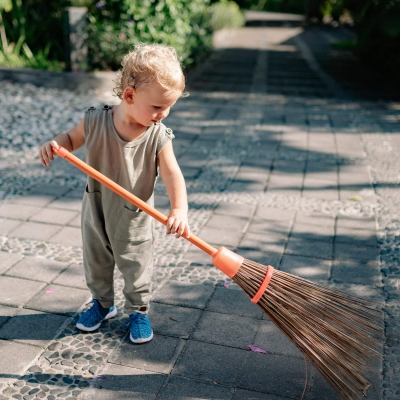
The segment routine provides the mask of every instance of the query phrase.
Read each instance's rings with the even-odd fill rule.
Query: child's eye
[[[162,107],[158,106],[154,106],[155,109],[160,109]]]

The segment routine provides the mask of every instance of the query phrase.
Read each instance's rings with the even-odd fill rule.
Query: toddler
[[[177,237],[190,235],[187,214],[188,209],[185,182],[172,148],[173,132],[160,121],[168,116],[170,109],[179,98],[187,95],[184,91],[185,81],[180,62],[174,49],[170,46],[140,44],[123,58],[122,68],[119,72],[115,92],[121,100],[120,105],[98,108],[90,107],[78,125],[41,146],[39,152],[42,164],[48,167],[54,158],[52,148],[64,147],[71,152],[85,145],[87,163],[150,205],[154,206],[154,188],[159,170],[172,205],[167,222],[167,234],[173,234]],[[130,316],[124,326],[130,329],[130,340],[135,343],[142,343],[152,340],[153,333],[148,316],[153,266],[153,221],[151,217],[93,179],[88,177],[82,205],[82,221],[83,255],[86,283],[93,296],[93,305],[79,317],[76,327],[84,331],[93,331],[100,327],[103,321],[116,315],[117,311],[114,305],[113,276],[115,263],[121,272],[124,280],[125,309]]]

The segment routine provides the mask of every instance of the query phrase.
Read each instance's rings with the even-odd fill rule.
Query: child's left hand
[[[184,237],[189,238],[190,234],[190,230],[187,216],[187,212],[181,209],[172,209],[168,215],[167,224],[167,234],[175,233],[177,239],[185,233]]]

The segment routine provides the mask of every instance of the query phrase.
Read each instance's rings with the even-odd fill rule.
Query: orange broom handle
[[[64,148],[60,146],[58,150],[53,147],[53,152],[65,159],[78,168],[126,200],[130,202],[164,225],[167,225],[167,218],[166,216],[149,205],[96,170],[84,162]],[[212,256],[217,253],[217,249],[208,244],[204,241],[193,234],[192,233],[188,239],[185,235],[186,231],[183,236],[183,237],[190,242],[208,254]]]

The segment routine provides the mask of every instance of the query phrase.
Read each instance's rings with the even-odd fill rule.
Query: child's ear
[[[128,104],[132,104],[134,103],[134,99],[136,95],[136,91],[134,87],[129,86],[127,87],[126,87],[123,94],[123,98]]]

